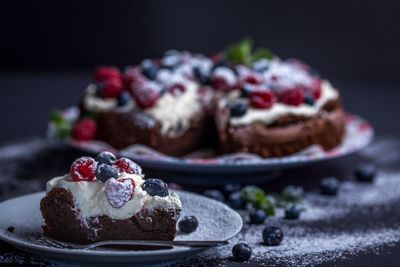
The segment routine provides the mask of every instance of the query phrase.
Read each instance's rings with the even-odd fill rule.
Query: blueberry
[[[128,92],[123,92],[118,99],[118,105],[120,106],[124,106],[130,101],[130,97]]]
[[[241,92],[240,97],[243,98],[248,98],[250,95],[252,91],[252,86],[248,85],[244,85],[241,89]]]
[[[263,224],[267,216],[263,210],[258,210],[251,212],[249,215],[250,219],[250,223],[253,224]]]
[[[315,100],[314,100],[313,96],[309,95],[306,95],[304,98],[303,102],[308,105],[313,106],[315,104]]]
[[[281,195],[284,200],[288,202],[299,202],[303,200],[304,192],[303,188],[299,186],[289,185],[283,189]]]
[[[96,170],[96,178],[102,182],[106,182],[108,179],[113,178],[117,179],[118,177],[118,170],[112,166],[111,165],[103,164],[99,164]]]
[[[208,84],[209,81],[209,77],[202,72],[200,68],[196,67],[194,67],[193,70],[194,75],[200,83],[205,85]]]
[[[285,210],[285,218],[290,220],[294,220],[299,219],[301,212],[301,210],[295,206],[291,206],[291,207]]]
[[[327,178],[323,178],[320,183],[320,192],[325,195],[330,195],[332,196],[337,194],[339,186],[339,184],[338,180],[334,177],[325,177]]]
[[[279,246],[282,241],[284,236],[282,231],[279,227],[275,227],[272,226],[268,227],[267,227],[264,229],[262,234],[264,243],[269,246]]]
[[[149,195],[153,196],[157,196],[164,197],[169,195],[168,187],[166,183],[165,183],[160,179],[151,178],[146,180],[145,181],[142,186],[142,189],[146,191]]]
[[[240,117],[244,115],[247,111],[247,104],[242,101],[234,101],[229,104],[230,112],[231,117]]]
[[[252,250],[249,245],[248,245],[245,243],[237,243],[232,249],[232,253],[236,261],[240,261],[241,262],[246,261],[250,259],[252,254]]]
[[[98,165],[105,164],[110,165],[114,164],[115,160],[116,160],[116,156],[110,152],[106,151],[104,151],[102,152],[96,156],[95,160],[98,162]]]
[[[229,205],[234,209],[240,209],[244,208],[244,202],[240,192],[233,192],[229,197]]]
[[[363,182],[371,182],[373,181],[376,174],[376,167],[374,164],[370,163],[363,163],[358,165],[356,170],[355,172],[355,176],[358,181]]]
[[[224,202],[224,197],[223,193],[218,190],[205,190],[203,194],[208,197],[215,200],[222,202]]]
[[[223,190],[226,195],[230,195],[232,193],[240,190],[241,189],[241,185],[236,183],[227,183],[229,184],[225,184]]]
[[[186,233],[190,233],[196,230],[198,226],[198,221],[196,217],[192,216],[186,216],[180,220],[178,224],[178,227],[181,232]]]

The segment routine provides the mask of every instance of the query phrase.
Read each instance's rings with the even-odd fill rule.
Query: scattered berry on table
[[[126,158],[120,158],[114,162],[114,167],[116,167],[120,172],[124,172],[130,174],[137,174],[143,176],[142,170],[140,166],[131,160]]]
[[[92,158],[90,157],[80,157],[72,163],[70,170],[70,176],[73,181],[91,181],[95,179],[96,175],[97,162]]]
[[[289,207],[289,208],[285,210],[285,218],[290,220],[294,220],[299,219],[301,212],[301,210],[295,206],[293,206]]]
[[[233,101],[229,104],[230,112],[231,117],[240,117],[246,114],[247,110],[247,105],[244,101],[236,100],[237,101]]]
[[[303,200],[304,195],[304,191],[302,187],[300,186],[288,185],[290,186],[286,186],[282,191],[281,196],[286,202],[299,202]]]
[[[117,98],[122,94],[123,90],[123,85],[121,81],[122,80],[107,80],[102,84],[102,88],[100,92],[101,97],[106,98]]]
[[[320,183],[320,190],[321,194],[334,196],[335,195],[338,193],[339,185],[339,184],[338,180],[334,177],[325,177],[327,178],[323,178]]]
[[[250,212],[249,216],[251,225],[252,224],[263,224],[266,218],[267,217],[265,212],[262,210],[256,210],[251,212]]]
[[[115,67],[105,66],[98,66],[100,67],[96,68],[94,77],[95,81],[100,82],[102,82],[110,80],[119,80],[121,79],[121,75],[119,70]]]
[[[264,229],[262,234],[263,240],[265,245],[272,246],[278,246],[282,242],[284,235],[281,229],[278,227],[269,226]]]
[[[371,182],[373,181],[377,171],[375,165],[371,163],[362,163],[358,165],[356,170],[355,171],[355,176],[358,181],[363,182]]]
[[[267,90],[258,91],[253,91],[250,95],[250,104],[253,108],[260,109],[268,109],[272,107],[275,102],[275,98],[271,91]]]
[[[97,155],[95,159],[98,163],[98,165],[102,164],[113,165],[116,160],[116,156],[112,153],[108,151],[103,151]]]
[[[185,216],[185,217],[181,219],[178,223],[178,227],[181,232],[185,233],[189,233],[193,232],[197,229],[198,225],[198,221],[196,217],[194,216]]]
[[[250,246],[245,243],[237,243],[232,249],[232,253],[236,261],[243,262],[243,261],[247,261],[251,258],[252,252],[252,250]]]
[[[164,197],[169,195],[168,187],[166,183],[165,183],[160,179],[150,178],[152,179],[146,179],[142,186],[143,190],[145,190],[149,195],[153,196],[157,196]]]
[[[99,164],[96,170],[96,178],[102,182],[104,182],[111,178],[113,178],[117,179],[118,177],[118,170],[112,166],[105,164]]]
[[[87,141],[95,139],[97,127],[95,120],[89,118],[85,118],[80,121],[73,126],[72,132],[72,136],[74,140],[83,141]]]
[[[213,190],[205,190],[203,194],[208,197],[215,200],[222,202],[224,202],[224,196],[222,192],[221,191],[212,189]]]
[[[244,208],[244,204],[245,204],[240,192],[234,192],[229,195],[229,205],[234,209],[240,209]]]

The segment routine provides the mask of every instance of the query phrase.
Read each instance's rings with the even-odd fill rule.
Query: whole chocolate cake
[[[50,180],[47,184],[47,194],[41,201],[40,208],[45,221],[43,229],[45,235],[58,240],[75,243],[90,243],[106,240],[173,240],[176,233],[176,225],[181,209],[181,203],[177,193],[169,192],[166,184],[161,179],[145,179],[140,167],[128,159],[124,158],[116,159],[111,153],[103,152],[95,159],[88,157],[79,158],[72,164],[70,173]]]

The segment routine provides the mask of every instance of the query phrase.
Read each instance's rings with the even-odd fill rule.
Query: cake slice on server
[[[128,159],[124,158],[116,159],[114,155],[108,152],[102,152],[94,159],[90,157],[80,157],[71,166],[70,173],[63,176],[53,178],[47,182],[47,189],[46,196],[41,200],[40,207],[45,223],[43,230],[45,235],[60,241],[76,243],[89,243],[106,240],[173,240],[176,233],[176,224],[182,208],[180,199],[176,193],[169,191],[167,186],[161,179],[145,179],[140,166]]]

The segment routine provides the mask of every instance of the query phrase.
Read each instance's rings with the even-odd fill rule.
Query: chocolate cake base
[[[283,117],[272,125],[266,125],[260,122],[256,122],[249,125],[237,127],[229,125],[229,112],[224,109],[218,111],[216,123],[218,128],[220,140],[220,149],[221,153],[245,152],[253,153],[265,158],[286,156],[300,151],[314,144],[320,145],[324,150],[329,150],[340,144],[345,133],[346,119],[339,100],[335,100],[326,104],[316,117],[309,118],[298,116],[291,116]]]
[[[150,210],[144,209],[130,218],[123,220],[114,220],[107,216],[92,217],[86,220],[81,219],[75,206],[71,192],[64,188],[54,188],[41,200],[40,207],[45,223],[43,227],[44,235],[62,241],[74,243],[85,244],[107,240],[173,240],[176,233],[176,224],[179,217],[180,210],[164,210],[160,209]]]

